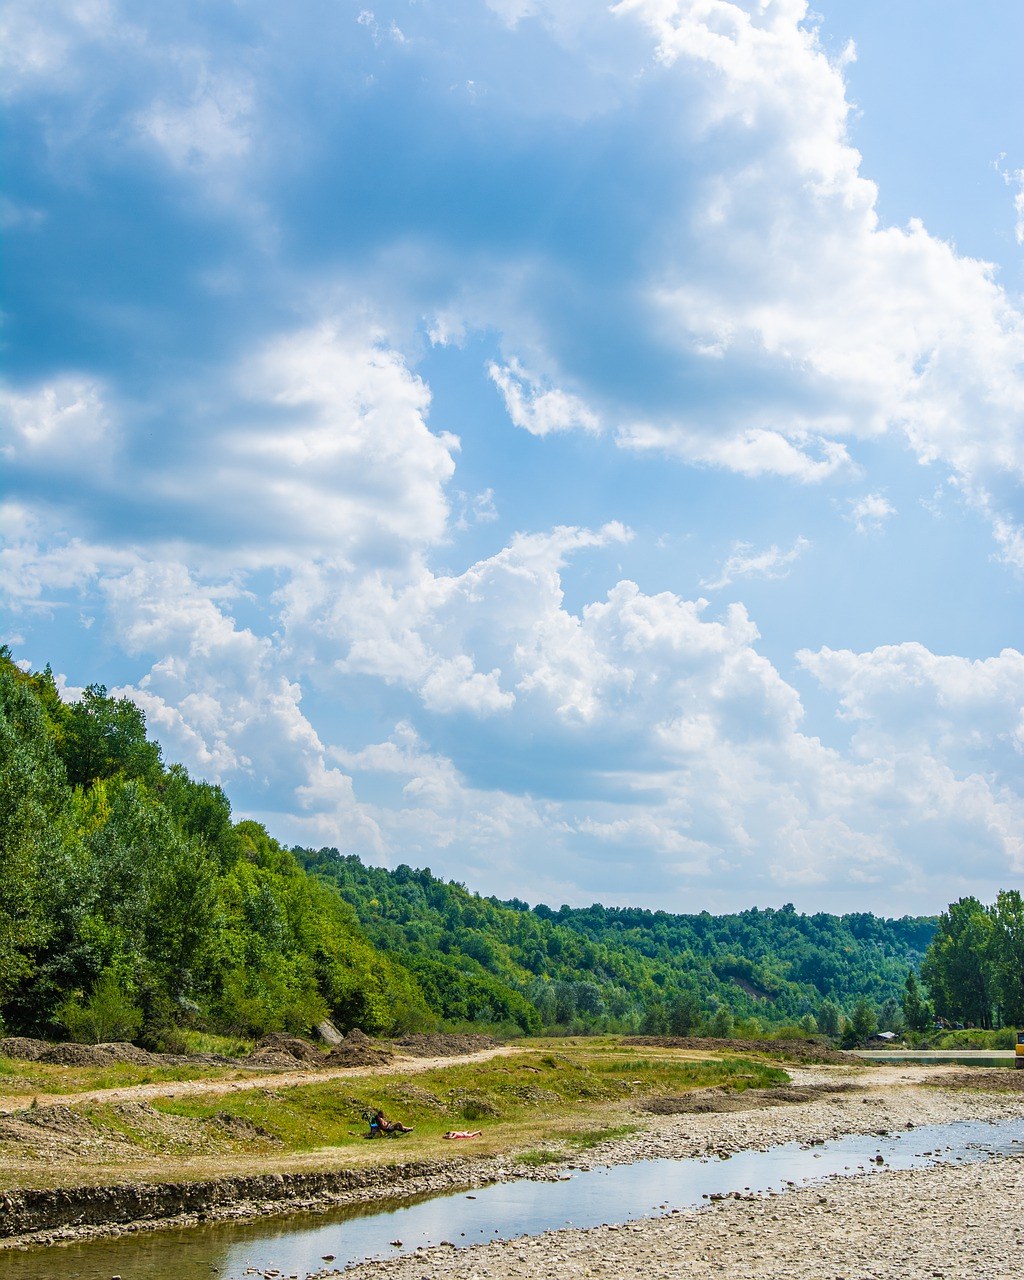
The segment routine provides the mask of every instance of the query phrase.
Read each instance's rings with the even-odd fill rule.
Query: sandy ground
[[[626,1225],[554,1232],[537,1237],[455,1251],[444,1247],[347,1269],[345,1280],[582,1280],[591,1277],[613,1280],[676,1280],[680,1277],[723,1280],[865,1280],[958,1277],[975,1279],[1017,1271],[1024,1251],[1024,1160],[1024,1156],[912,1171],[885,1171],[751,1200],[721,1200],[704,1209]],[[998,1095],[920,1087],[921,1078],[937,1080],[945,1070],[885,1066],[858,1080],[866,1093],[828,1096],[803,1106],[739,1113],[653,1118],[650,1133],[593,1151],[588,1165],[653,1156],[686,1156],[764,1147],[791,1140],[810,1142],[847,1133],[877,1133],[957,1119],[1024,1116],[1024,1094]],[[800,1084],[840,1077],[845,1073],[825,1068],[792,1072]]]

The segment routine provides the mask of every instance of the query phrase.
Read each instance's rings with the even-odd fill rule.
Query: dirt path
[[[244,1079],[223,1079],[152,1083],[58,1094],[39,1092],[38,1099],[47,1106],[70,1106],[85,1102],[125,1102],[200,1095],[215,1095],[247,1090],[268,1089],[323,1082],[334,1079],[421,1073],[437,1068],[483,1061],[521,1051],[511,1046],[499,1046],[463,1055],[427,1058],[417,1057],[398,1057],[386,1063],[355,1067],[319,1068],[278,1072],[253,1072]],[[25,1108],[32,1099],[29,1095],[0,1097],[0,1114],[11,1113]]]

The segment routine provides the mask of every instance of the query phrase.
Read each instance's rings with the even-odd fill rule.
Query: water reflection
[[[570,1225],[583,1227],[660,1216],[730,1192],[776,1191],[829,1176],[849,1176],[886,1167],[903,1168],[986,1158],[993,1153],[1024,1152],[1024,1118],[1000,1122],[960,1122],[879,1136],[845,1137],[810,1148],[794,1143],[765,1150],[739,1153],[728,1159],[658,1160],[575,1173],[567,1180],[555,1182],[520,1181],[481,1188],[473,1192],[333,1212],[326,1215],[290,1215],[243,1226],[226,1225],[128,1236],[115,1240],[0,1256],[0,1280],[109,1280],[114,1274],[132,1280],[248,1280],[270,1269],[300,1279],[365,1259],[447,1241],[457,1246],[542,1232]]]

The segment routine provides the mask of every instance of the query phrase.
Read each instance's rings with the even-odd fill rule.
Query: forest
[[[558,908],[490,898],[403,864],[390,871],[335,849],[286,848],[255,821],[235,821],[225,791],[164,760],[137,705],[92,684],[77,702],[62,699],[50,670],[24,672],[6,647],[0,649],[0,1029],[10,1033],[85,1040],[130,1039],[157,1049],[179,1051],[197,1034],[252,1037],[279,1030],[306,1033],[325,1018],[372,1033],[471,1027],[505,1034],[610,1032],[751,1035],[779,1028],[861,1036],[874,1027],[923,1029],[938,1019],[990,1028],[1024,1019],[1024,908],[1017,890],[1004,891],[992,907],[964,898],[936,919],[798,913],[791,904],[718,916],[600,906]]]

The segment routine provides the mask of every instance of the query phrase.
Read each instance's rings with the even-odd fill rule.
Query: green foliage
[[[931,919],[882,920],[867,913],[802,916],[791,906],[718,916],[608,907],[552,908],[486,898],[403,864],[392,872],[328,850],[285,849],[254,821],[234,822],[224,791],[164,762],[137,706],[92,684],[78,702],[64,703],[50,671],[25,673],[0,649],[0,1016],[11,1031],[47,1035],[85,1009],[114,973],[145,1020],[138,1034],[152,1045],[182,1044],[185,1033],[219,1033],[246,1039],[275,1029],[306,1033],[323,1016],[379,1034],[457,1026],[580,1033],[653,1031],[685,1035],[704,1029],[750,1034],[812,1019],[826,1035],[841,1032],[841,1009],[861,997],[890,1022],[906,1013],[906,974],[917,969],[927,948],[926,977],[938,1012],[985,1026],[1024,1016],[1024,906],[1017,891],[1005,892],[991,909],[966,899],[944,914],[938,933]]]
[[[0,1005],[7,1000],[20,984],[30,978],[35,950],[45,942],[52,928],[47,909],[45,878],[48,864],[60,861],[66,830],[62,820],[67,794],[63,771],[48,734],[45,713],[26,681],[5,655],[0,656]]]
[[[487,1020],[495,1016],[512,1017],[525,1032],[540,1028],[576,1033],[605,1031],[692,1034],[705,1026],[705,1011],[725,1007],[735,1020],[771,1026],[818,1014],[824,999],[834,1003],[838,1035],[838,1008],[865,992],[877,1004],[899,999],[907,968],[918,964],[935,928],[930,920],[883,921],[866,914],[801,916],[789,905],[777,911],[756,909],[730,916],[684,915],[594,905],[585,909],[530,907],[520,899],[504,902],[470,893],[465,887],[403,865],[391,872],[330,849],[295,851],[303,866],[338,885],[372,942],[416,974],[431,1006],[444,1020]]]
[[[101,1043],[133,1040],[141,1029],[143,1021],[143,1012],[134,1002],[114,971],[106,970],[97,980],[87,998],[72,995],[57,1010],[58,1021],[65,1027],[73,1040],[84,1043]]]
[[[87,788],[97,780],[120,776],[154,783],[161,774],[160,747],[146,737],[145,715],[129,698],[108,698],[105,686],[94,684],[87,687],[79,701],[68,704],[62,717],[62,729],[57,746],[65,765],[69,785]]]
[[[862,997],[855,1002],[850,1018],[844,1031],[843,1041],[844,1047],[853,1047],[864,1044],[877,1029],[878,1023],[875,1009],[867,999]]]
[[[929,986],[936,1014],[947,1021],[988,1030],[1006,1024],[1024,1025],[1024,902],[1018,889],[999,892],[996,903],[987,907],[974,897],[959,898],[940,917],[936,934],[921,967],[921,976]]]
[[[816,1018],[817,1026],[821,1033],[827,1036],[835,1038],[840,1034],[842,1027],[842,1015],[836,1004],[831,1000],[827,999],[821,1004]]]
[[[902,1004],[903,1013],[907,1028],[913,1032],[923,1032],[932,1024],[934,1013],[929,1002],[922,998],[916,976],[912,970],[907,976]]]
[[[178,1044],[186,1027],[254,1036],[273,1029],[306,1033],[325,1016],[372,1031],[396,1031],[428,1025],[432,1017],[416,977],[373,947],[335,887],[306,874],[294,857],[254,822],[232,823],[229,803],[220,788],[192,780],[181,766],[162,767],[159,746],[146,738],[144,716],[128,699],[110,699],[101,685],[90,686],[79,703],[62,704],[49,671],[34,675],[19,671],[6,650],[0,653],[0,1012],[10,1030],[50,1035],[61,1029],[92,1040],[116,1027],[157,1047]]]

